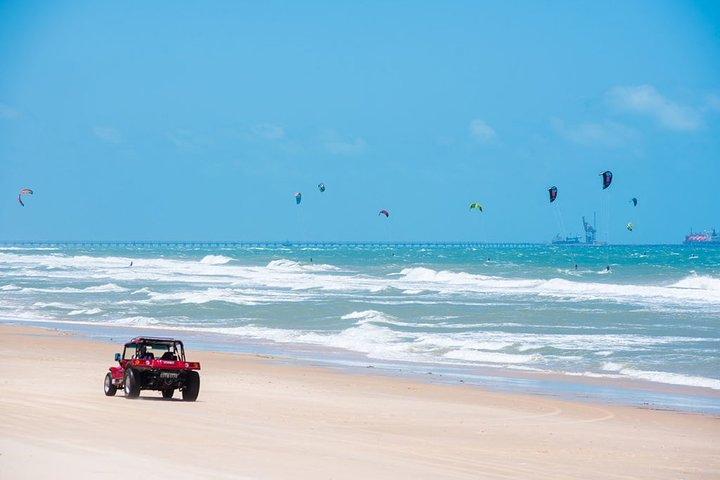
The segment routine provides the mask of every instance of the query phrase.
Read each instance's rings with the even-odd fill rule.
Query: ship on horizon
[[[717,233],[715,228],[710,229],[702,233],[693,233],[691,228],[691,233],[685,236],[685,240],[683,241],[683,245],[705,245],[720,246],[720,235]]]

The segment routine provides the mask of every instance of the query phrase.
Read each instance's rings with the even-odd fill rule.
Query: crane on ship
[[[595,238],[596,230],[593,225],[586,221],[585,217],[583,215],[582,219],[585,232],[585,238],[586,244],[595,244]],[[595,218],[593,222],[595,224]]]

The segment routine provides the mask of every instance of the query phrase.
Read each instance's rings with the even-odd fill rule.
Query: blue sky
[[[678,243],[690,229],[720,228],[720,10],[714,2],[614,1],[289,2],[89,1],[25,1],[0,1],[0,192],[0,239],[313,240],[414,240],[549,241],[556,234],[581,234],[581,217],[598,213],[599,238],[614,243]],[[614,184],[603,192],[598,173],[613,170]],[[35,190],[22,207],[15,200],[21,187]],[[549,205],[547,187],[558,186],[558,201]],[[483,213],[468,210],[471,202],[482,203]],[[303,203],[295,205],[294,192],[303,192]],[[378,217],[381,208],[390,211],[390,218]]]

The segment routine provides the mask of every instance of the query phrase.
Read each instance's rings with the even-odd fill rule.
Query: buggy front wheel
[[[104,391],[106,396],[113,396],[115,395],[117,390],[117,386],[113,383],[112,375],[109,371],[105,376],[104,385]]]

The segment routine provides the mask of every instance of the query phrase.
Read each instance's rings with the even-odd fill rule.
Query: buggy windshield
[[[122,359],[129,360],[137,358],[150,359],[175,360],[184,360],[184,351],[181,343],[170,341],[140,341],[142,342],[126,343]]]

